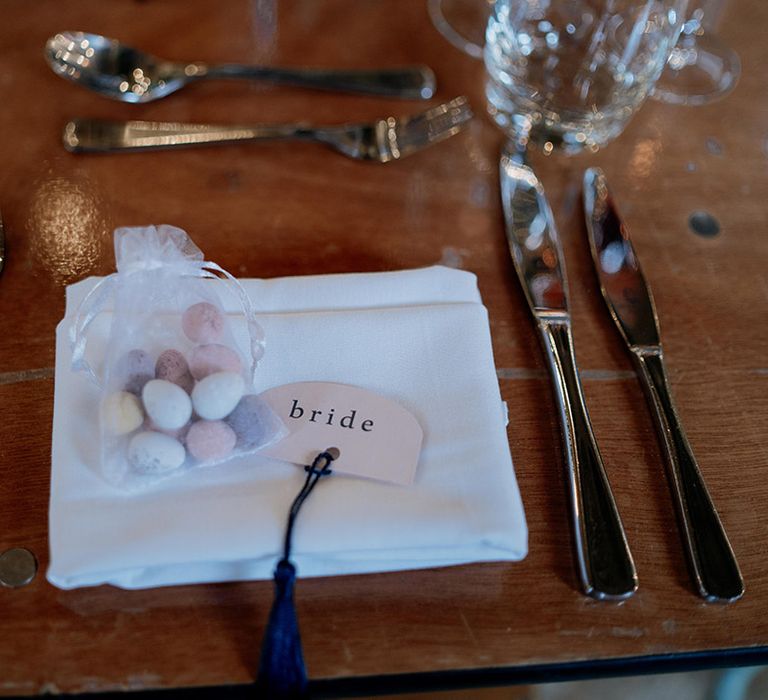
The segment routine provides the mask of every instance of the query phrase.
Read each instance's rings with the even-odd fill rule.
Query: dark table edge
[[[415,673],[312,680],[311,685],[312,698],[325,698],[384,695],[388,694],[438,691],[591,679],[600,678],[762,665],[768,664],[768,646],[749,647],[631,657],[622,657],[561,663]],[[213,698],[252,699],[256,697],[254,685],[249,684],[197,687],[179,689],[130,691],[142,700],[192,700]],[[87,700],[125,700],[126,691],[104,693],[66,694],[57,697]]]

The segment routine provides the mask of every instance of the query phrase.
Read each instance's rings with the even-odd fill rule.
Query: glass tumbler
[[[575,154],[585,149],[596,150],[618,136],[649,94],[664,67],[682,28],[687,0],[496,0],[487,28],[484,58],[488,76],[486,91],[490,116],[520,144],[535,143],[547,153],[557,150]]]

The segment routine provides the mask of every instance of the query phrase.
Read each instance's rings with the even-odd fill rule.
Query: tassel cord
[[[328,465],[332,462],[335,457],[327,451],[325,451],[317,455],[312,464],[304,467],[307,473],[307,477],[302,488],[294,500],[290,508],[284,543],[283,557],[282,561],[289,561],[291,552],[293,531],[296,519],[301,507],[321,478],[332,473]]]
[[[292,535],[295,522],[301,507],[321,478],[331,473],[330,463],[339,456],[339,450],[332,447],[317,455],[312,464],[305,467],[307,478],[291,506],[286,531],[283,555],[275,570],[275,596],[265,632],[257,681],[259,697],[283,700],[309,697],[307,676],[303,658],[298,622],[294,605],[293,590],[297,571],[290,561]]]

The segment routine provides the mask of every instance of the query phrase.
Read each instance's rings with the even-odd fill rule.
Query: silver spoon
[[[210,65],[198,62],[189,63],[166,61],[122,44],[117,41],[100,35],[81,32],[65,31],[56,34],[46,42],[46,57],[52,69],[58,74],[112,99],[133,103],[149,102],[166,96],[178,90],[188,83],[207,78],[243,78],[273,83],[320,89],[384,95],[413,99],[430,99],[435,93],[435,75],[427,66],[418,66],[377,70],[342,70],[299,68],[282,68],[228,64]]]

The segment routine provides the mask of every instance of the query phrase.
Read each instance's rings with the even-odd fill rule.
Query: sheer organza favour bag
[[[114,238],[117,272],[101,280],[82,302],[70,332],[73,371],[87,372],[100,388],[98,415],[102,476],[109,482],[128,491],[141,490],[168,476],[177,475],[192,467],[220,464],[234,457],[255,452],[284,436],[284,425],[270,407],[254,393],[255,370],[264,352],[264,334],[254,315],[251,302],[238,280],[214,263],[208,261],[183,230],[164,225],[116,229]],[[112,307],[112,316],[104,356],[95,362],[86,351],[94,320]],[[240,349],[230,325],[234,321],[247,329],[247,350]],[[235,295],[239,313],[224,314],[221,296]]]

